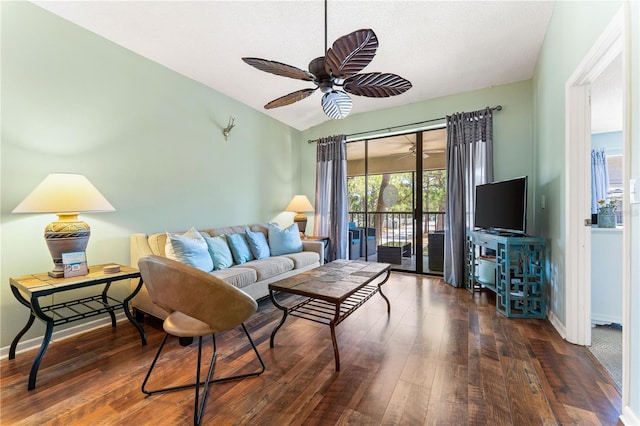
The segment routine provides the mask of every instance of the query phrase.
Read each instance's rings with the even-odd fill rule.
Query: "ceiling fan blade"
[[[306,98],[307,97],[314,93],[316,89],[301,89],[303,90],[296,91],[276,99],[270,102],[263,107],[266,109],[271,109],[288,105]]]
[[[411,83],[407,80],[395,74],[389,73],[367,73],[363,74],[358,74],[345,80],[343,87],[345,91],[355,95],[378,98],[383,97],[388,97],[398,95],[404,93],[412,87]]]
[[[352,102],[349,96],[344,91],[334,90],[324,95],[322,99],[322,106],[324,111],[327,116],[333,119],[341,119],[346,117],[350,112],[352,108]]]
[[[378,39],[372,29],[361,29],[341,37],[335,41],[330,49],[326,52],[325,59],[325,65],[326,71],[334,77],[343,79],[354,75],[362,70],[372,61],[378,47]]]
[[[308,72],[292,66],[275,61],[265,60],[265,59],[245,57],[241,59],[246,63],[262,71],[281,76],[297,79],[308,81],[313,81],[314,79],[313,75]]]

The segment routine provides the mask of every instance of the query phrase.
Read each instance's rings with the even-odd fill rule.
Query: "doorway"
[[[591,192],[590,187],[590,160],[592,125],[590,98],[592,85],[603,72],[624,50],[624,9],[621,9],[567,81],[566,86],[566,134],[565,151],[566,181],[565,191],[566,209],[565,223],[566,257],[566,319],[565,338],[570,342],[582,345],[591,345],[592,329],[591,307],[592,297],[592,253],[592,228],[587,221],[590,217]],[[624,113],[628,100],[622,104],[623,118],[622,135],[623,147],[629,145],[626,125],[624,121]],[[623,71],[622,80],[622,93],[628,93],[628,78]],[[623,361],[629,349],[625,342],[628,338],[623,335]],[[630,287],[623,271],[622,288]],[[628,314],[628,306],[623,306],[623,320]],[[623,382],[623,399],[629,385]],[[628,252],[628,247],[623,244],[622,253]],[[623,371],[628,368],[628,362],[624,361]],[[627,240],[623,227],[622,233],[623,241]],[[623,221],[627,220],[628,213],[623,213]],[[623,259],[622,268],[628,268]]]
[[[599,223],[592,226],[591,233],[591,324],[591,351],[620,386],[622,385],[622,338],[623,316],[622,268],[623,228],[622,217],[624,189],[622,175],[623,154],[623,129],[622,56],[620,52],[590,85],[591,97],[591,150],[597,150],[604,160],[608,174],[605,202],[616,206],[616,223],[614,228],[603,228]],[[598,200],[592,200],[592,204]]]
[[[446,193],[445,148],[446,144],[446,129],[441,126],[432,129],[348,142],[347,147],[347,184],[348,188],[351,259],[355,251],[360,250],[360,259],[390,263],[394,270],[442,275],[443,245],[438,243],[438,237],[443,235]]]

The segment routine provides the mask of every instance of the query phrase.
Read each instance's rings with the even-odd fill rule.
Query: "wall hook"
[[[226,141],[229,134],[233,127],[235,127],[234,121],[235,123],[235,118],[230,116],[228,125],[222,131],[225,141]]]

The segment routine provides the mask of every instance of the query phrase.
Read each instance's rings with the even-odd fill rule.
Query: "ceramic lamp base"
[[[59,278],[64,277],[64,269],[62,259],[62,253],[81,252],[85,252],[90,235],[90,226],[84,222],[77,220],[77,214],[73,215],[65,215],[59,214],[59,221],[53,222],[46,227],[44,236],[54,264],[54,269],[48,273],[50,277]]]
[[[302,213],[298,213],[294,218],[294,223],[297,223],[299,230],[301,235],[304,235],[306,230],[307,221],[307,217]]]

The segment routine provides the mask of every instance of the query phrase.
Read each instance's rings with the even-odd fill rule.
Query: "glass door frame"
[[[396,267],[392,263],[392,270],[413,273],[425,274],[423,250],[424,239],[422,233],[423,225],[424,209],[422,197],[423,187],[423,132],[429,130],[417,130],[401,134],[415,135],[416,141],[416,150],[415,154],[416,159],[414,169],[410,171],[412,175],[412,218],[411,222],[413,238],[412,256],[414,256],[415,262],[413,262],[414,268],[405,269]],[[368,224],[369,210],[369,144],[370,142],[391,137],[389,136],[378,136],[380,137],[362,139],[346,142],[349,143],[364,142],[364,208],[365,224]],[[363,243],[367,244],[367,235],[363,235]],[[365,260],[369,259],[368,250],[365,250]]]

